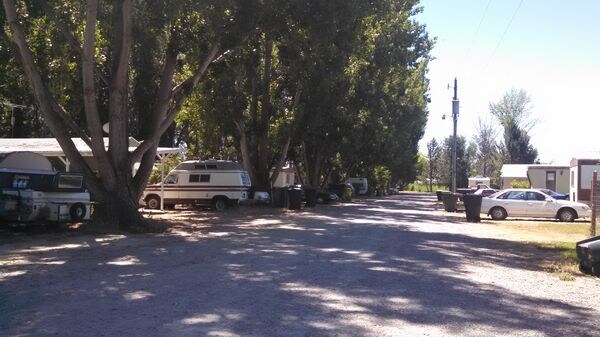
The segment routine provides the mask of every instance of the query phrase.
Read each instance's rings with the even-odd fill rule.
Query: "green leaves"
[[[504,158],[504,162],[508,164],[529,164],[533,163],[537,160],[538,154],[537,150],[530,143],[530,138],[528,133],[537,121],[530,118],[531,112],[530,99],[524,90],[519,90],[513,89],[507,93],[496,103],[490,103],[490,113],[497,118],[504,129],[503,143],[501,149]]]

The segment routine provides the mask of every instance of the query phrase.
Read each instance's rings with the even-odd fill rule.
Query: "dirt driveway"
[[[497,237],[483,225],[465,223],[462,217],[445,215],[433,209],[434,197],[410,193],[378,200],[371,199],[295,212],[266,209],[240,209],[226,215],[185,211],[168,214],[175,224],[171,233],[135,235],[87,235],[69,232],[18,234],[3,232],[0,237],[0,336],[528,336],[600,336],[600,279],[580,276],[568,283],[538,269],[533,261],[541,252],[531,246]]]

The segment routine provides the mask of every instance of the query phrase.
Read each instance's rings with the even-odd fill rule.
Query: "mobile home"
[[[594,171],[600,172],[600,159],[580,159],[572,158],[570,165],[570,172],[569,176],[570,182],[570,190],[569,192],[571,200],[582,202],[591,202],[591,196],[592,176]]]
[[[568,166],[537,164],[506,164],[502,166],[501,175],[501,189],[510,188],[513,181],[528,182],[532,188],[545,188],[553,190],[559,193],[569,193],[569,183]]]

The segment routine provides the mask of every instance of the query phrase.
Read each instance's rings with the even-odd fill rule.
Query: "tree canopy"
[[[3,0],[2,20],[5,29],[0,40],[0,99],[27,108],[27,113],[20,113],[17,127],[23,137],[53,134],[70,160],[84,174],[94,198],[101,206],[96,215],[125,227],[142,226],[143,221],[136,211],[138,199],[146,184],[156,158],[156,147],[160,145],[184,145],[193,158],[215,157],[242,160],[256,185],[269,185],[285,162],[295,163],[305,183],[316,186],[348,175],[375,176],[389,170],[392,182],[411,182],[416,174],[417,145],[422,136],[427,117],[428,87],[427,70],[433,41],[414,17],[420,10],[418,1],[382,0],[369,1],[341,0],[244,1],[240,0],[108,1],[33,1]],[[74,147],[71,137],[84,139],[95,155],[91,161],[84,160]],[[0,116],[0,131],[6,138],[12,131],[7,116],[12,110],[4,106]],[[143,141],[133,153],[128,148],[129,135]],[[132,177],[131,170],[135,162],[140,162],[139,170]],[[101,131],[105,122],[111,127],[108,135]],[[109,137],[108,150],[104,146],[103,137]]]
[[[504,130],[503,142],[501,146],[501,153],[506,164],[527,164],[534,163],[537,159],[538,155],[537,151],[530,142],[529,132],[534,125],[536,121],[531,119],[530,114],[531,114],[530,99],[525,91],[513,89],[507,93],[496,103],[490,103],[490,113],[497,118]]]

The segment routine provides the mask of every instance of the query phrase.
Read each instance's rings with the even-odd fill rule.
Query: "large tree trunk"
[[[262,109],[258,125],[257,140],[257,173],[257,184],[265,186],[269,184],[269,173],[270,169],[269,156],[269,130],[271,115],[271,97],[270,93],[273,49],[273,42],[270,37],[266,36],[264,43],[264,65],[262,87]]]
[[[302,117],[296,115],[294,121],[288,131],[288,136],[285,143],[282,148],[279,158],[276,162],[273,173],[270,178],[270,185],[273,185],[277,179],[288,155],[288,151],[291,143],[294,131]],[[298,114],[297,108],[300,101],[300,97],[302,92],[302,84],[298,83],[291,112],[292,111],[294,114]]]
[[[182,105],[220,50],[220,43],[215,43],[202,64],[193,74],[179,85],[174,87],[174,78],[177,56],[170,44],[166,51],[161,81],[150,120],[149,135],[133,153],[129,153],[129,134],[128,121],[129,86],[133,15],[132,0],[124,0],[114,4],[115,37],[111,47],[113,64],[111,78],[107,79],[96,73],[94,60],[98,0],[88,0],[86,4],[86,21],[83,48],[75,48],[82,58],[83,96],[88,130],[78,127],[50,93],[40,73],[26,39],[23,27],[17,15],[14,0],[2,0],[7,20],[25,72],[38,106],[50,131],[56,138],[68,159],[83,171],[88,188],[97,204],[94,215],[96,220],[114,227],[136,231],[144,230],[146,223],[138,211],[138,200],[146,184],[156,158],[156,151],[160,137],[172,123]],[[96,98],[98,94],[95,85],[96,76],[109,85],[109,147],[107,152],[104,143]],[[74,134],[78,136],[93,150],[92,167],[85,161],[71,139]],[[135,177],[130,176],[133,164],[141,160],[140,167]],[[99,168],[99,176],[94,170]],[[76,44],[72,38],[71,45]]]
[[[327,161],[328,152],[326,144],[319,144],[318,142],[311,144],[305,142],[304,145],[304,163],[307,183],[312,186],[320,186],[322,182],[321,176],[324,167]]]
[[[95,207],[94,220],[96,224],[106,228],[119,229],[125,229],[131,232],[143,232],[148,230],[147,224],[142,216],[138,211],[139,207],[138,200],[138,194],[131,183],[131,178],[121,176],[117,179],[120,183],[116,185],[114,190],[103,191],[104,195],[102,199],[106,200]]]

